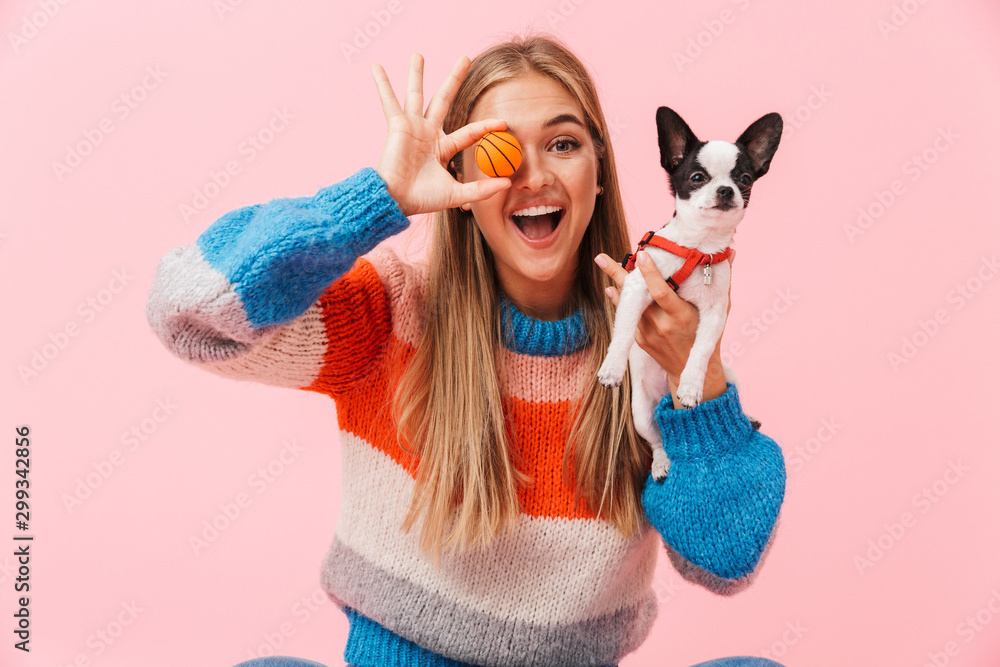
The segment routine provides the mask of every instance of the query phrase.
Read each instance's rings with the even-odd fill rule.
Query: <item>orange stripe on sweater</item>
[[[320,371],[314,381],[303,389],[336,396],[363,382],[366,372],[383,353],[392,333],[392,316],[389,298],[378,274],[370,262],[360,257],[351,269],[331,284],[319,297],[326,329],[327,344]]]
[[[415,479],[419,457],[406,452],[397,441],[396,423],[391,414],[392,391],[389,380],[390,373],[398,373],[413,356],[415,349],[392,335],[386,355],[375,366],[362,383],[356,385],[346,392],[335,397],[337,407],[338,423],[340,429],[354,434],[391,458]]]
[[[505,410],[513,411],[514,457],[516,465],[533,479],[533,484],[517,490],[523,513],[535,517],[596,518],[583,504],[574,504],[572,486],[565,484],[562,478],[562,457],[566,445],[564,430],[570,417],[571,401],[533,402],[509,396],[505,401]],[[414,479],[419,458],[406,452],[396,440],[396,423],[391,417],[389,373],[398,373],[413,356],[414,348],[392,335],[387,354],[367,376],[363,382],[336,396],[338,423],[341,430],[355,434],[392,459]],[[317,386],[311,390],[330,394]]]
[[[586,508],[584,503],[574,504],[572,483],[575,479],[572,456],[569,463],[570,485],[565,484],[562,475],[562,465],[566,442],[566,435],[573,415],[571,401],[543,402],[533,402],[511,397],[505,400],[507,411],[513,411],[514,446],[517,465],[520,470],[533,478],[534,482],[530,487],[519,489],[519,497],[524,513],[534,517],[585,518],[592,519],[596,516]]]

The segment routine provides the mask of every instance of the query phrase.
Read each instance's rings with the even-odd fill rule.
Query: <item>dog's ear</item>
[[[783,121],[778,113],[769,113],[760,118],[748,127],[735,142],[744,147],[753,164],[755,171],[754,178],[756,179],[764,175],[768,171],[770,162],[777,149],[783,129]]]
[[[668,173],[672,174],[683,160],[684,157],[700,143],[685,121],[675,112],[667,107],[658,107],[656,114],[656,122],[657,126],[661,165]]]

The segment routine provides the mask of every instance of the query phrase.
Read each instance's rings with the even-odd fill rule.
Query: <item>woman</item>
[[[149,321],[170,351],[217,374],[324,393],[335,399],[344,455],[343,496],[336,534],[323,565],[323,586],[351,620],[345,659],[355,665],[613,665],[647,637],[658,609],[651,585],[660,543],[682,576],[722,595],[749,585],[773,533],[784,494],[785,468],[778,445],[751,426],[741,409],[735,385],[725,383],[717,347],[700,406],[683,411],[666,396],[657,413],[672,468],[664,483],[652,482],[649,448],[637,440],[631,421],[628,381],[613,391],[600,386],[595,376],[609,341],[617,290],[601,294],[608,275],[620,288],[625,272],[613,261],[630,249],[608,130],[590,77],[578,59],[551,38],[528,38],[496,45],[470,61],[462,57],[424,112],[421,56],[414,54],[402,108],[381,66],[372,67],[389,130],[377,169],[366,168],[308,198],[280,199],[230,212],[212,224],[193,245],[174,249],[161,260],[147,310]],[[675,295],[648,266],[642,268],[657,300],[645,316],[637,341],[666,369],[674,389],[697,329],[697,310]],[[476,168],[472,146],[490,130],[512,131],[523,148],[522,164],[511,178],[487,178]],[[421,213],[434,213],[428,264],[410,265],[377,245]],[[718,665],[761,665],[758,658],[732,658]]]

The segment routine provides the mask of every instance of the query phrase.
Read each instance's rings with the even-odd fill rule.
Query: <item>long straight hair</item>
[[[512,533],[520,517],[518,487],[532,483],[512,459],[511,434],[502,399],[503,379],[499,284],[493,255],[469,212],[454,208],[435,213],[432,222],[424,330],[410,362],[399,377],[392,406],[401,447],[419,457],[415,488],[402,528],[407,533],[425,513],[419,545],[439,567],[442,549],[468,550],[486,545],[502,531]],[[619,258],[631,249],[608,130],[593,81],[583,64],[558,39],[539,35],[518,37],[491,47],[474,58],[444,122],[443,132],[450,133],[466,124],[479,97],[492,86],[534,70],[559,82],[581,104],[598,159],[598,183],[604,188],[579,248],[578,296],[590,340],[589,369],[575,399],[562,468],[563,479],[592,514],[613,523],[626,538],[639,535],[645,523],[640,497],[651,465],[651,451],[638,440],[632,423],[629,377],[617,389],[604,388],[595,378],[610,341],[614,307],[602,292],[608,281],[592,259],[601,252]],[[462,168],[460,152],[449,167],[454,176]]]

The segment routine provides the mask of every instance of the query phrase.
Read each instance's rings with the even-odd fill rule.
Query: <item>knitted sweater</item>
[[[439,570],[418,549],[419,526],[405,535],[399,528],[415,484],[413,458],[398,446],[387,406],[390,379],[411,356],[422,328],[426,268],[409,264],[377,244],[409,225],[374,169],[366,168],[310,197],[277,199],[225,213],[192,243],[167,252],[160,260],[147,306],[147,319],[170,352],[214,374],[327,394],[335,401],[343,460],[342,499],[333,541],[322,563],[321,584],[351,622],[344,660],[357,665],[610,665],[636,649],[647,637],[657,612],[657,599],[651,587],[660,543],[681,576],[718,594],[731,594],[750,584],[775,533],[785,487],[785,464],[779,445],[749,423],[733,384],[720,396],[689,410],[675,410],[668,394],[655,411],[672,467],[663,483],[648,477],[641,500],[647,521],[640,535],[627,539],[575,502],[561,475],[565,426],[592,350],[579,313],[556,323],[532,319],[504,299],[511,326],[503,332],[504,406],[513,420],[520,467],[535,483],[518,491],[522,514],[515,534],[498,538],[474,555],[445,555]]]

